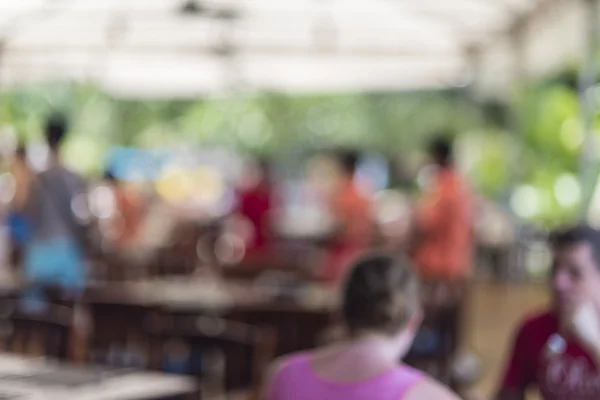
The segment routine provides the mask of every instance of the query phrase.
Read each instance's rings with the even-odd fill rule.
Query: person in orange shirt
[[[105,172],[105,179],[111,186],[114,191],[116,204],[115,227],[117,230],[115,237],[115,242],[120,249],[125,250],[135,246],[139,231],[141,227],[143,219],[143,202],[140,196],[136,195],[133,190],[129,190],[110,172]]]
[[[431,185],[425,192],[415,211],[415,222],[417,238],[417,245],[415,251],[415,257],[422,280],[434,280],[462,281],[470,277],[474,243],[473,232],[473,199],[468,185],[454,166],[451,143],[444,139],[436,139],[430,147],[430,155],[436,167],[435,177]]]
[[[27,201],[29,196],[29,192],[33,185],[35,177],[35,174],[28,164],[26,150],[24,146],[19,146],[9,167],[15,180],[15,190],[14,195],[9,205],[8,222],[12,247],[11,252],[11,263],[14,268],[19,267],[23,260],[24,250],[30,239],[33,227],[26,210]]]
[[[334,192],[330,204],[330,211],[333,216],[336,228],[335,237],[329,251],[325,268],[327,280],[335,283],[344,278],[347,266],[359,255],[370,247],[373,234],[373,221],[371,213],[371,200],[357,184],[355,178],[355,173],[358,160],[358,156],[351,151],[340,155],[341,178],[338,186]]]
[[[425,325],[429,322],[437,326],[443,342],[450,344],[442,350],[437,350],[436,354],[448,354],[447,363],[441,367],[446,370],[441,373],[449,376],[454,363],[455,371],[463,362],[470,363],[469,358],[461,357],[457,359],[460,343],[464,340],[462,328],[465,324],[465,311],[468,300],[469,279],[471,275],[474,248],[473,225],[473,199],[469,186],[455,167],[452,151],[452,143],[448,140],[439,137],[430,144],[429,152],[436,169],[431,183],[416,206],[414,215],[415,243],[413,257],[423,284],[426,307],[430,309],[429,315],[436,315],[432,321],[425,321]]]

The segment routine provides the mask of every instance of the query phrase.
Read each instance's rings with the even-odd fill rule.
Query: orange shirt
[[[130,192],[128,192],[121,188],[116,188],[115,193],[117,203],[117,207],[120,213],[121,219],[120,233],[117,240],[121,246],[127,246],[134,243],[137,237],[143,219],[142,206],[142,200],[137,196]]]
[[[16,181],[15,192],[12,202],[12,207],[16,210],[21,210],[26,204],[35,174],[31,171],[24,161],[16,160],[12,166],[12,172]]]
[[[371,203],[369,198],[361,192],[354,182],[348,181],[343,184],[341,188],[333,197],[331,205],[331,210],[335,219],[342,228],[336,242],[332,247],[325,267],[327,272],[327,277],[333,281],[337,281],[344,276],[345,270],[353,260],[357,256],[368,248],[372,239],[373,231],[373,223],[371,215]]]
[[[371,215],[371,204],[370,200],[357,186],[353,181],[344,183],[341,189],[336,194],[333,199],[332,210],[335,218],[343,227],[340,237],[341,244],[368,246],[372,237],[373,223]]]
[[[472,228],[472,198],[468,186],[454,169],[450,168],[440,170],[433,186],[418,205],[416,212],[416,226],[419,238],[415,253],[415,260],[422,277],[426,279],[441,279],[446,280],[463,279],[469,276],[471,267],[474,242]]]

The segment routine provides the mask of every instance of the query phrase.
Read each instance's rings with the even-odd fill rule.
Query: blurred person
[[[600,400],[600,232],[587,226],[578,226],[554,234],[551,240],[553,247],[553,263],[551,284],[552,303],[549,310],[532,315],[523,322],[517,331],[497,400],[524,400],[528,389],[536,387],[544,400]]]
[[[473,226],[473,199],[468,185],[455,167],[451,141],[444,138],[438,138],[433,141],[429,148],[429,155],[437,169],[433,181],[416,206],[415,217],[415,226],[417,238],[417,242],[414,250],[416,263],[421,277],[427,280],[462,281],[470,277],[474,247]]]
[[[341,176],[339,182],[330,199],[329,209],[334,221],[333,241],[329,249],[329,254],[326,258],[325,271],[326,278],[333,282],[339,282],[344,276],[344,268],[350,264],[353,259],[370,247],[375,223],[371,213],[371,200],[357,184],[355,176],[358,160],[358,155],[354,152],[343,152],[339,159],[341,170]]]
[[[401,252],[405,253],[408,249],[407,247],[410,242],[411,233],[411,217],[412,207],[411,200],[401,191],[396,189],[392,189],[379,194],[376,199],[375,205],[377,226],[377,230],[379,234],[382,245],[392,251]]]
[[[440,339],[437,343],[448,343],[443,350],[428,349],[436,354],[440,351],[450,354],[440,373],[451,380],[451,363],[456,361],[455,369],[461,369],[459,365],[472,365],[473,357],[457,357],[462,337],[462,327],[466,324],[464,320],[468,303],[468,293],[474,249],[473,219],[474,207],[472,195],[468,185],[456,168],[454,162],[452,144],[450,140],[440,136],[432,141],[429,147],[429,155],[436,169],[430,184],[416,204],[413,225],[415,232],[414,259],[423,282],[428,309],[434,310],[427,315],[437,315],[437,320],[426,320],[425,326],[435,325]],[[443,310],[443,317],[438,313]]]
[[[497,280],[507,280],[509,276],[510,256],[511,247],[515,241],[515,224],[508,212],[502,209],[500,205],[488,200],[484,198],[479,198],[478,201],[476,221],[474,227],[478,245],[478,260],[481,264],[488,266]]]
[[[266,256],[271,239],[272,231],[273,193],[273,189],[270,178],[269,163],[263,159],[252,163],[249,167],[247,178],[239,192],[239,200],[237,213],[249,223],[252,232],[247,239],[246,244],[246,255],[249,259]]]
[[[145,266],[155,260],[160,251],[168,246],[176,235],[177,229],[181,222],[182,218],[172,206],[154,190],[152,186],[146,182],[137,182],[131,190],[136,191],[144,203],[140,211],[141,215],[140,226],[133,245],[129,249],[126,253],[128,262],[130,263],[132,271],[135,270],[142,274],[146,274]]]
[[[31,241],[27,244],[25,258],[25,277],[32,284],[42,286],[58,286],[75,291],[83,290],[86,280],[86,270],[81,226],[72,211],[72,200],[75,195],[85,191],[85,182],[80,176],[66,168],[60,160],[59,150],[68,131],[67,119],[60,115],[54,115],[47,120],[45,128],[45,136],[49,150],[48,169],[36,176],[27,200],[27,209],[33,228]],[[32,292],[32,296],[40,295]]]
[[[15,187],[15,193],[11,203],[12,207],[16,209],[22,210],[25,206],[29,190],[35,174],[30,167],[27,158],[27,152],[25,147],[22,145],[17,148],[10,170],[15,179],[16,186]]]
[[[383,254],[369,254],[358,260],[349,274],[343,293],[342,313],[349,339],[321,349],[289,356],[275,363],[267,379],[263,395],[266,400],[402,400],[443,400],[458,399],[448,389],[398,361],[408,351],[421,320],[421,315],[417,282],[408,262]]]
[[[14,178],[15,186],[14,195],[9,205],[8,223],[12,245],[12,263],[15,267],[20,264],[24,248],[31,236],[32,230],[31,224],[25,210],[28,194],[35,175],[27,161],[27,156],[25,146],[19,146],[16,151],[14,158],[10,166],[10,170]]]
[[[103,179],[109,184],[114,193],[116,206],[116,211],[113,219],[115,234],[114,238],[118,248],[123,249],[127,249],[135,245],[137,240],[144,216],[143,200],[141,196],[136,194],[134,190],[128,188],[110,172],[106,171]]]

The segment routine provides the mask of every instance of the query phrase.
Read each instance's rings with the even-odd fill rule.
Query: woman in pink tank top
[[[408,351],[421,320],[418,290],[418,285],[408,262],[383,254],[370,254],[357,261],[348,278],[344,291],[342,310],[349,336],[348,340],[316,351],[294,355],[279,361],[273,367],[264,390],[264,399],[272,400],[458,400],[456,396],[443,386],[415,370],[398,362]]]

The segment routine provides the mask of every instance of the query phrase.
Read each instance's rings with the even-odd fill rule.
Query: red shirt
[[[263,249],[267,243],[269,226],[269,214],[271,210],[271,194],[270,187],[266,184],[262,184],[254,188],[240,193],[240,197],[239,212],[248,219],[252,226],[254,231],[253,242],[247,244],[249,252],[254,250]]]
[[[533,385],[537,386],[544,400],[600,400],[600,374],[593,360],[585,350],[576,343],[571,341],[562,341],[559,335],[559,322],[557,316],[552,313],[545,313],[526,320],[518,331],[511,356],[503,382],[503,389],[513,389],[520,392]],[[558,343],[558,351],[551,351],[550,343]]]

